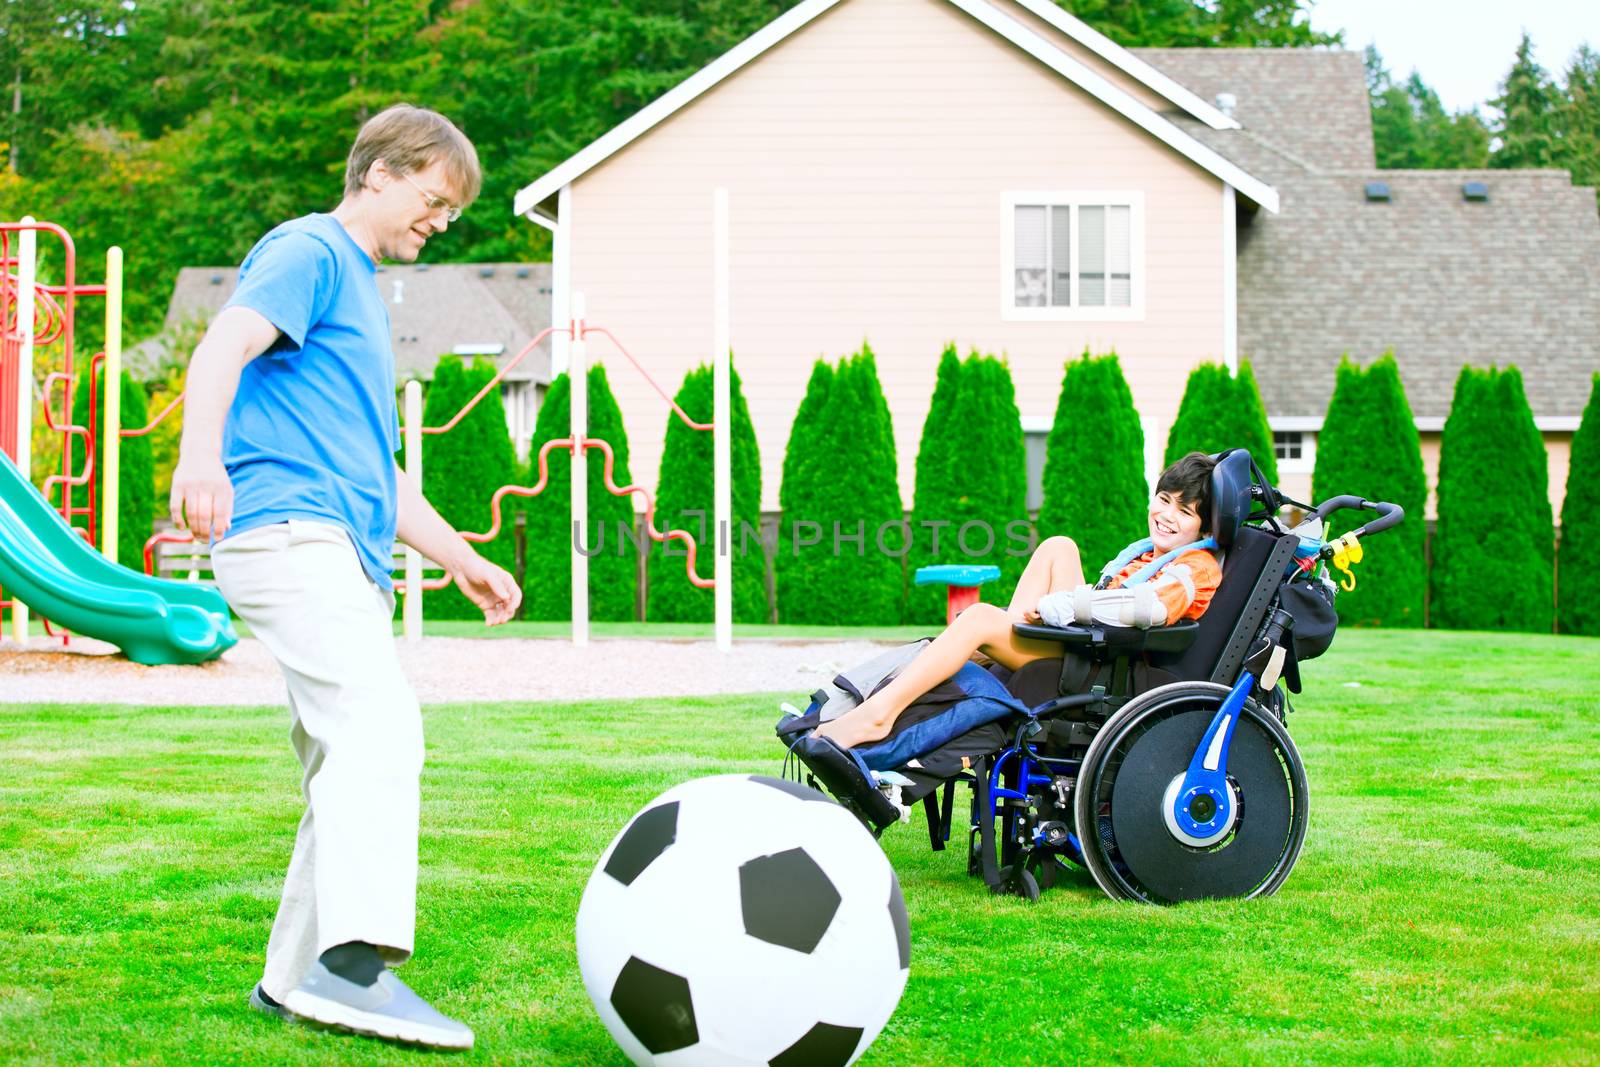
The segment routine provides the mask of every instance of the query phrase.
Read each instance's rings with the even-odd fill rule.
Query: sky
[[[1344,29],[1346,46],[1357,51],[1375,42],[1386,66],[1398,82],[1417,69],[1448,110],[1457,111],[1477,106],[1487,113],[1486,101],[1497,95],[1499,83],[1511,64],[1523,28],[1531,34],[1537,62],[1554,75],[1565,69],[1572,54],[1583,41],[1600,50],[1600,6],[1587,0],[1417,0],[1313,0],[1311,26],[1326,33]]]

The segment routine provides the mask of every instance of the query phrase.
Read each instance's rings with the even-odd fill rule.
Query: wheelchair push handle
[[[1324,520],[1335,511],[1345,509],[1358,509],[1378,512],[1378,517],[1351,532],[1358,538],[1384,531],[1398,525],[1404,518],[1404,510],[1400,505],[1388,502],[1370,501],[1356,495],[1342,495],[1327,499],[1317,506],[1315,515]]]

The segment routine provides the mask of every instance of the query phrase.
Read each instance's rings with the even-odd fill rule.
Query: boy
[[[278,662],[288,684],[293,744],[303,766],[304,811],[268,946],[265,971],[249,1000],[255,1008],[371,1035],[440,1048],[470,1049],[472,1030],[434,1010],[386,968],[410,957],[414,940],[419,788],[424,753],[420,709],[401,671],[393,640],[392,552],[396,537],[443,565],[492,626],[510,619],[522,597],[514,578],[476,553],[434,510],[392,460],[399,443],[389,319],[374,273],[383,258],[409,262],[474,199],[482,182],[476,153],[467,138],[442,115],[402,103],[365,123],[348,157],[343,199],[331,214],[312,214],[282,224],[257,242],[241,266],[238,287],[193,353],[188,376],[185,425],[170,498],[173,521],[213,544],[213,569],[224,597]]]
[[[1008,610],[978,602],[964,611],[888,683],[856,707],[819,727],[812,736],[830,740],[843,750],[886,738],[897,716],[917,698],[953,675],[977,651],[1013,671],[1034,660],[1061,657],[1061,645],[1014,634],[1016,621],[1063,625],[1092,616],[1103,623],[1149,627],[1184,618],[1199,618],[1219,586],[1222,572],[1214,554],[1204,549],[1189,549],[1165,565],[1155,577],[1125,592],[1120,586],[1159,556],[1201,540],[1209,531],[1211,474],[1215,464],[1208,456],[1194,451],[1161,472],[1146,520],[1153,549],[1132,559],[1093,590],[1085,584],[1077,546],[1066,537],[1050,537],[1034,552],[1018,584]]]

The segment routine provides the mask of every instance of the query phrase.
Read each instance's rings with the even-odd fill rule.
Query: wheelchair
[[[1335,631],[1334,584],[1318,565],[1359,561],[1361,539],[1399,524],[1405,513],[1395,504],[1342,495],[1313,506],[1288,499],[1267,483],[1245,450],[1233,449],[1214,456],[1210,528],[1222,555],[1222,581],[1202,617],[1147,629],[1086,625],[1062,627],[1017,623],[1018,634],[1062,645],[1062,657],[1031,662],[1014,672],[971,664],[900,716],[889,739],[848,751],[806,739],[820,720],[820,690],[805,713],[780,720],[776,730],[808,784],[833,795],[877,835],[922,805],[932,849],[943,852],[953,833],[958,788],[969,789],[968,870],[993,892],[1036,899],[1073,867],[1085,868],[1099,888],[1114,899],[1156,904],[1273,894],[1296,864],[1306,835],[1309,797],[1304,764],[1288,731],[1289,692],[1300,693],[1299,663],[1326,650]],[[1374,511],[1378,516],[1340,539],[1322,540],[1325,520],[1344,508]],[[1285,507],[1299,508],[1307,520],[1290,531],[1277,518]],[[975,721],[957,711],[987,701]]]

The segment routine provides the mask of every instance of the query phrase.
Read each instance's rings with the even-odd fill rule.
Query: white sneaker
[[[388,969],[382,972],[372,986],[362,986],[335,975],[319,962],[313,965],[305,980],[284,998],[283,1007],[297,1018],[366,1035],[435,1048],[465,1050],[473,1047],[474,1035],[469,1027],[440,1013],[412,991]]]

